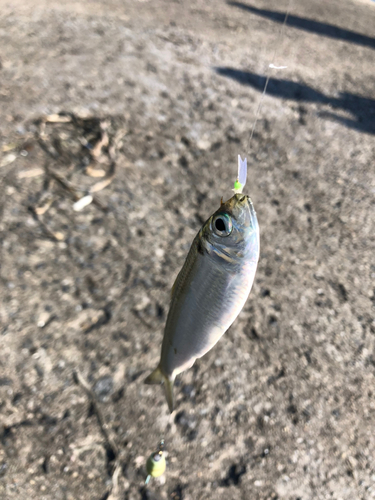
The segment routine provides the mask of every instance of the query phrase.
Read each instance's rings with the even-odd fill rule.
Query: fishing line
[[[286,24],[291,8],[293,0],[289,0],[283,23],[279,31],[272,60],[272,61],[268,66],[266,73],[266,80],[262,94],[260,98],[256,113],[255,119],[253,125],[248,142],[247,148],[250,155],[251,140],[252,141],[255,129],[259,118],[260,112],[267,89],[269,82],[271,73],[270,70],[273,69],[286,69],[288,66],[275,66],[275,61],[278,48],[283,38]]]
[[[286,23],[290,12],[291,6],[293,0],[289,0],[283,23],[279,31],[273,56],[272,61],[269,65],[266,74],[266,82],[258,105],[254,122],[250,135],[247,148],[250,155],[250,149],[251,143],[258,120],[264,98],[266,94],[267,88],[270,78],[270,70],[274,69],[278,70],[286,68],[288,66],[276,66],[275,61],[278,47],[283,37]],[[146,465],[147,476],[144,483],[144,488],[147,488],[151,478],[160,476],[166,471],[165,450],[164,446],[165,441],[164,436],[160,441],[157,450],[155,451],[148,457]],[[241,156],[238,154],[238,172],[233,191],[236,193],[241,193],[246,183],[247,173],[247,159],[242,160]],[[164,435],[167,435],[169,424],[167,424]],[[173,420],[173,412],[169,417]]]
[[[275,46],[275,49],[273,54],[272,61],[268,66],[266,73],[266,80],[263,91],[258,104],[254,121],[248,142],[247,149],[250,155],[251,149],[251,144],[256,126],[258,121],[263,101],[266,93],[270,78],[270,70],[273,69],[279,70],[288,68],[285,66],[278,66],[274,64],[276,58],[277,50],[283,38],[286,24],[291,8],[293,0],[289,0],[283,23],[279,31]],[[241,156],[238,154],[238,174],[233,189],[234,193],[242,193],[244,187],[246,183],[247,171],[247,159],[242,160]]]

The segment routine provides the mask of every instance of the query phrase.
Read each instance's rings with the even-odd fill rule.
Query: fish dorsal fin
[[[180,283],[183,278],[184,272],[183,274],[184,267],[184,265],[178,274],[171,289],[171,295],[170,297],[171,301],[178,288]],[[185,263],[186,265],[186,262]]]
[[[176,285],[178,281],[179,275],[181,273],[179,273],[176,278],[172,286],[171,291],[170,299],[172,300],[172,298],[174,294],[176,287]]]

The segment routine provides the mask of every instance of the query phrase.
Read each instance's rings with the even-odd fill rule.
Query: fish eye
[[[232,222],[230,217],[226,214],[221,214],[214,218],[212,226],[214,231],[218,236],[227,236],[231,233],[232,229]]]
[[[224,219],[219,218],[217,220],[216,218],[215,225],[216,229],[221,232],[225,231],[225,224],[223,220]]]

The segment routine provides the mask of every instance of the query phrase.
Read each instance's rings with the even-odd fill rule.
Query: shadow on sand
[[[289,14],[287,20],[286,25],[292,27],[331,38],[333,38],[375,49],[375,38],[364,35],[326,23]],[[228,1],[227,4],[260,16],[264,17],[279,23],[284,23],[285,13],[281,12],[257,8],[241,2],[232,1]]]
[[[315,89],[306,85],[288,80],[272,78],[270,78],[267,89],[267,94],[275,97],[302,102],[320,103],[352,114],[354,119],[347,118],[330,112],[323,113],[324,115],[341,123],[350,128],[366,133],[375,134],[375,100],[350,93],[342,93],[337,97],[330,97]],[[217,74],[233,79],[243,85],[250,86],[263,93],[266,80],[265,76],[260,75],[246,71],[239,70],[228,67],[216,67],[215,70]]]

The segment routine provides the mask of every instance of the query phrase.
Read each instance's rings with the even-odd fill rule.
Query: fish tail
[[[173,388],[174,384],[174,377],[170,377],[163,374],[159,366],[145,379],[144,383],[149,385],[156,384],[164,383],[166,397],[169,409],[171,413],[173,412],[174,404]]]
[[[164,382],[165,392],[168,405],[171,414],[173,412],[174,406],[174,399],[173,390],[174,382],[174,378],[165,377]]]

